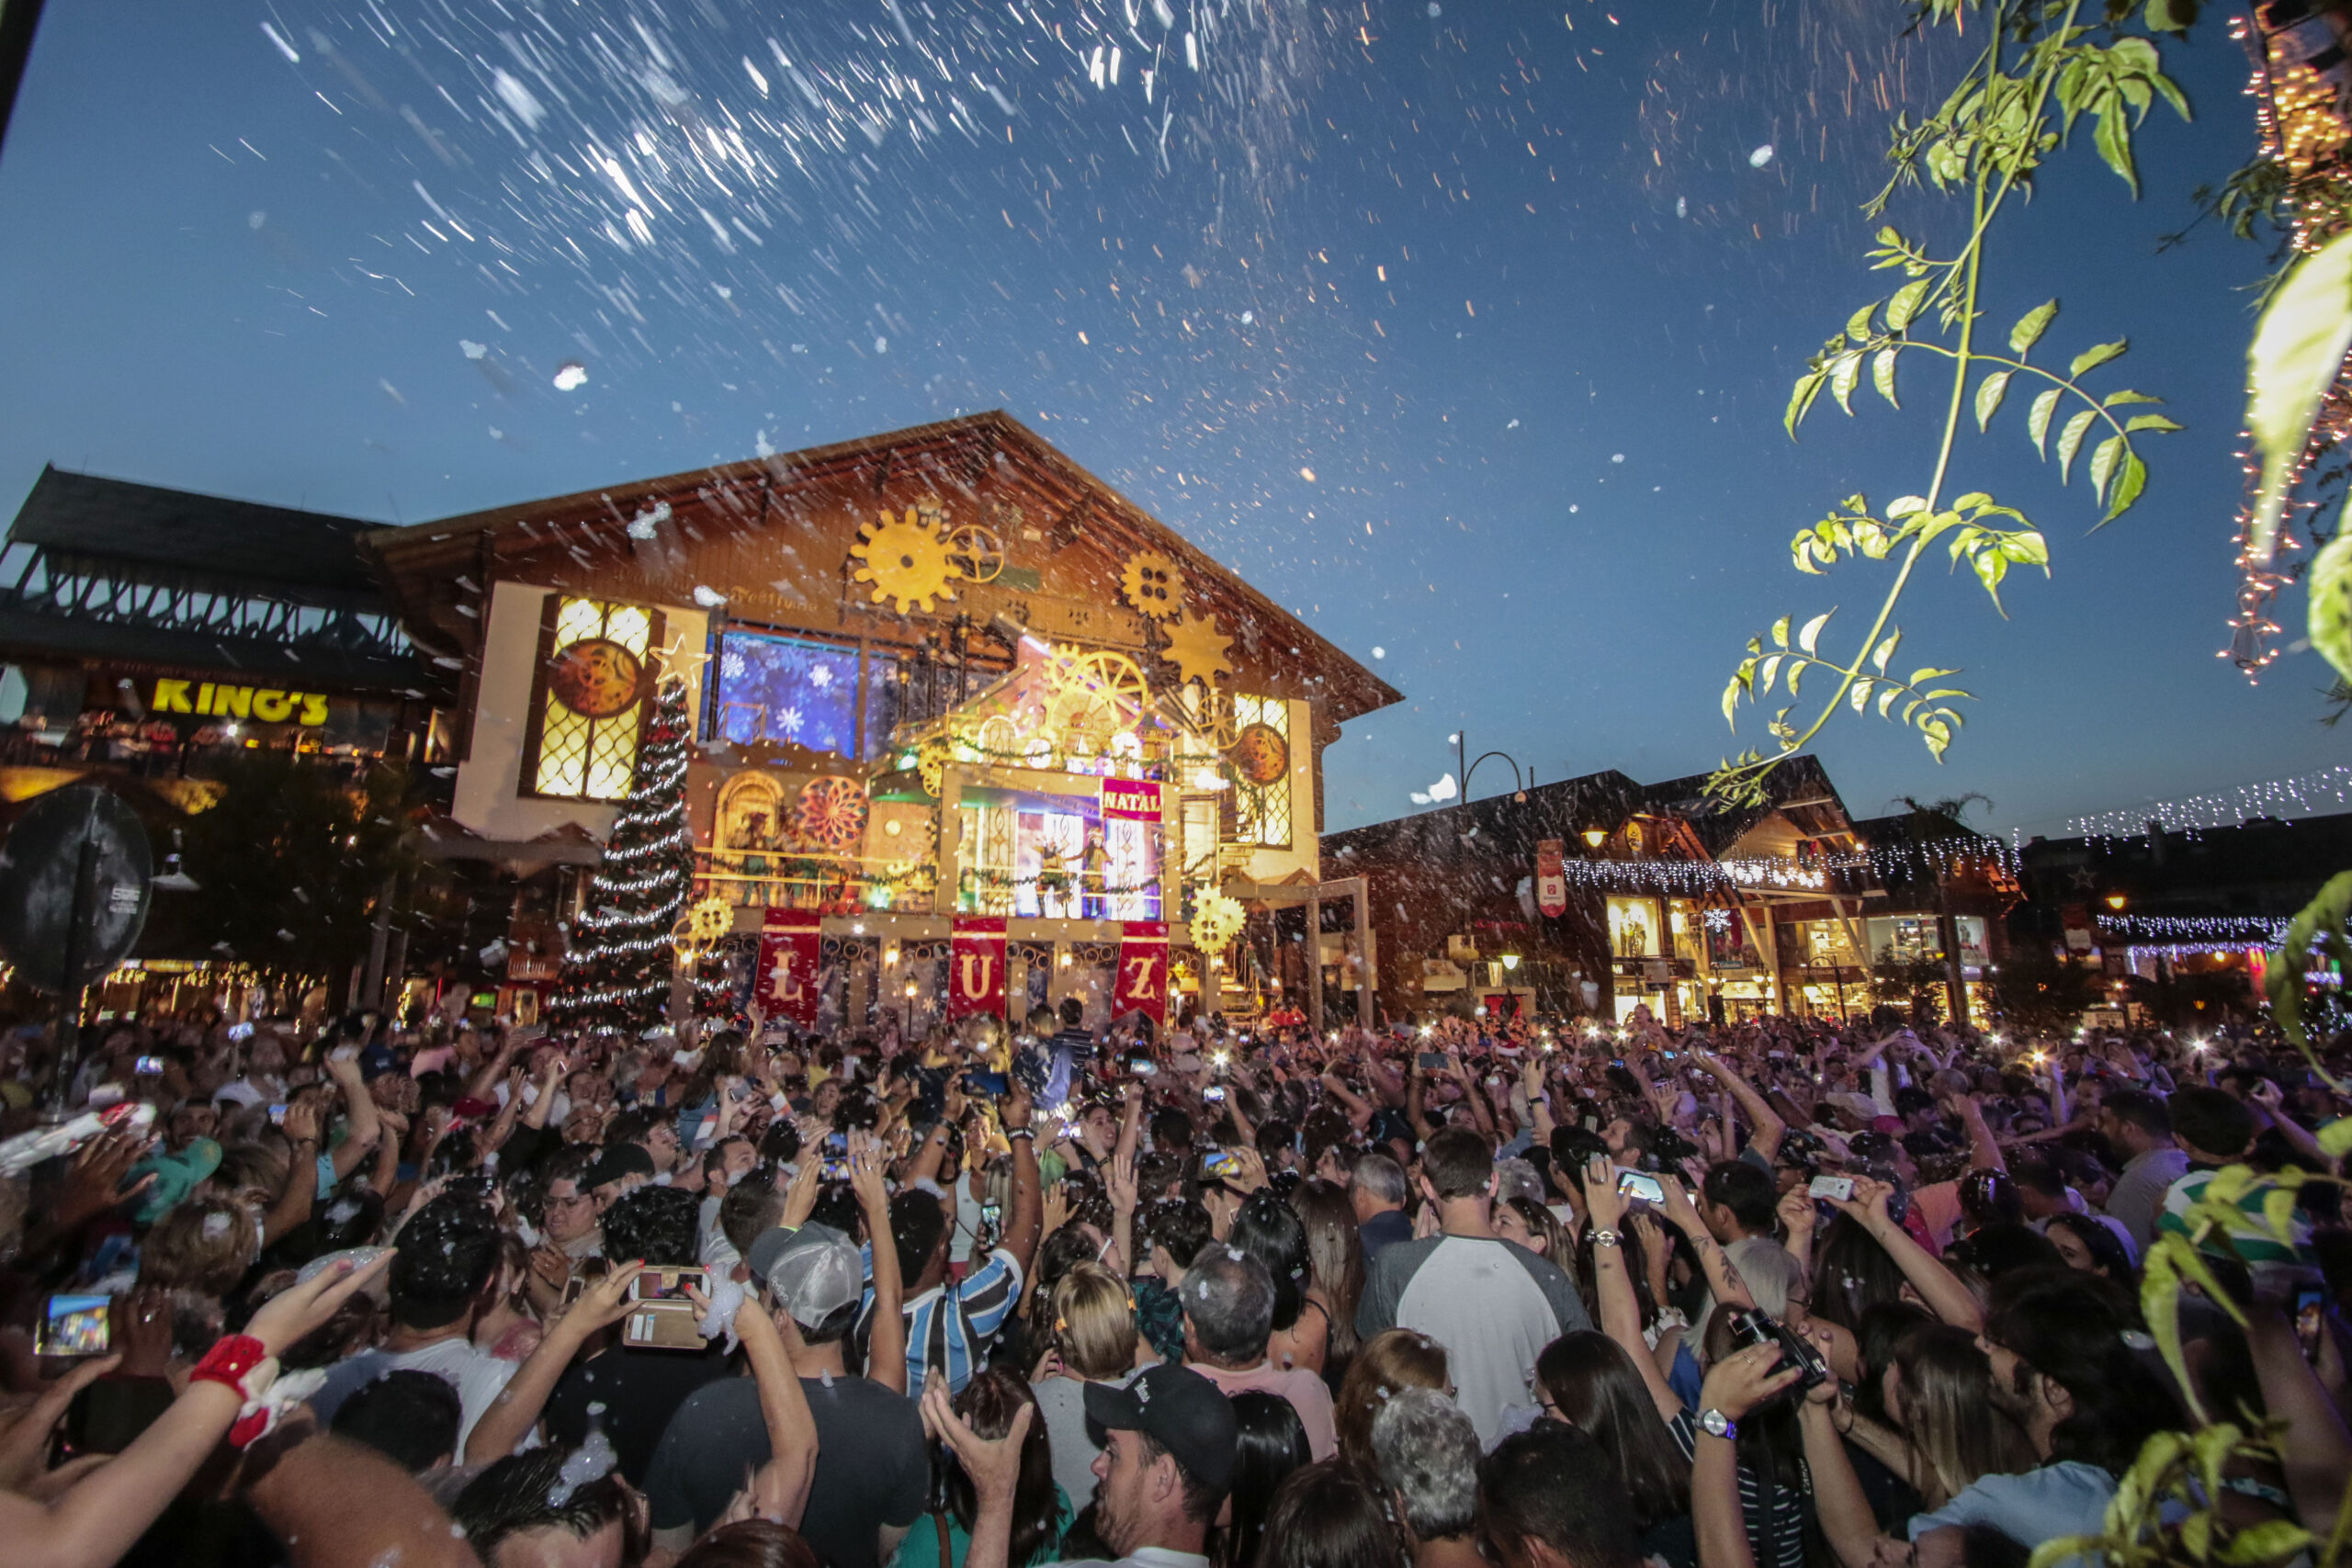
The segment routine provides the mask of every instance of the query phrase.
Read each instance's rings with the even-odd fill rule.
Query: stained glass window
[[[1291,795],[1291,728],[1289,704],[1283,698],[1237,695],[1235,701],[1238,739],[1230,753],[1234,762],[1238,842],[1274,848],[1289,847],[1293,839]]]
[[[855,648],[765,633],[727,632],[719,639],[714,727],[717,737],[735,744],[788,744],[858,760],[859,657]],[[896,716],[895,692],[891,660],[869,657],[870,693],[865,704],[867,751],[879,750]]]
[[[555,604],[541,677],[536,743],[526,770],[533,794],[561,798],[616,801],[625,798],[632,783],[649,680],[649,655],[657,628],[655,614],[646,608],[565,596]]]

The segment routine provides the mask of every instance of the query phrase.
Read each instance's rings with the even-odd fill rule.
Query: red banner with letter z
[[[1003,918],[958,918],[953,921],[948,985],[948,1016],[952,1021],[972,1016],[1004,1017],[1006,1005],[1007,924]]]
[[[1166,922],[1122,921],[1122,937],[1114,986],[1113,1013],[1115,1019],[1141,1010],[1158,1024],[1165,1023],[1169,989],[1169,930]]]
[[[768,908],[764,913],[759,950],[755,998],[767,1017],[787,1020],[803,1027],[814,1027],[818,1018],[820,945],[820,916],[814,911]]]

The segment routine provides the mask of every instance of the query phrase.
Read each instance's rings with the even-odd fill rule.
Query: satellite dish
[[[127,958],[144,927],[153,865],[148,835],[139,818],[119,796],[93,785],[74,785],[50,792],[34,802],[0,844],[0,945],[25,981],[45,991],[78,993]]]

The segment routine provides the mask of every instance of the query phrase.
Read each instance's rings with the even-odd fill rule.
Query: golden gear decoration
[[[1240,932],[1246,923],[1247,911],[1239,902],[1217,889],[1207,889],[1196,896],[1190,925],[1193,943],[1205,954],[1220,953]]]
[[[850,555],[860,563],[854,581],[874,585],[870,602],[894,601],[900,614],[929,613],[934,600],[954,601],[956,597],[950,584],[964,575],[933,525],[938,513],[910,505],[900,520],[882,512],[877,522],[864,525]]]
[[[1197,617],[1181,614],[1163,626],[1168,642],[1163,657],[1177,667],[1181,682],[1196,682],[1214,693],[1218,676],[1234,673],[1228,656],[1231,640],[1221,633],[1214,615],[1204,614]]]
[[[977,525],[967,525],[950,531],[946,540],[948,554],[964,579],[978,584],[985,584],[996,581],[1002,573],[1005,564],[1005,550],[1001,537],[992,530]]]
[[[1197,737],[1220,755],[1231,750],[1238,739],[1239,727],[1236,705],[1230,694],[1220,693],[1212,688],[1201,694],[1197,706],[1187,714],[1188,723]]]
[[[734,908],[721,897],[713,893],[692,906],[688,912],[689,930],[694,936],[704,942],[708,942],[727,934],[733,929]]]
[[[1149,620],[1164,622],[1180,614],[1185,599],[1185,581],[1181,568],[1167,557],[1155,551],[1140,551],[1127,558],[1123,573],[1124,596],[1131,606]]]

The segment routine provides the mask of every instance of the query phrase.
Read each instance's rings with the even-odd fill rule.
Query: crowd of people
[[[2043,1540],[2098,1532],[2146,1439],[2207,1416],[2278,1429],[2272,1452],[2230,1456],[2196,1498],[2228,1529],[2287,1521],[2328,1537],[2352,1466],[2339,1304],[2352,1287],[2352,1244],[2322,1134],[2348,1107],[2292,1052],[2255,1030],[2035,1040],[1875,1020],[1702,1024],[1453,1018],[1374,1031],[1089,1024],[1075,998],[1011,1027],[981,1018],[910,1041],[751,1027],[579,1038],[356,1016],[329,1026],[155,1018],[113,1026],[82,1061],[62,1063],[38,1029],[9,1038],[0,1080],[0,1560],[15,1564],[484,1564],[488,1568],[1023,1568],[1069,1562],[1153,1568],[1862,1568],[2022,1565]],[[2188,1382],[2167,1371],[2138,1289],[2152,1248],[2173,1278]]]

